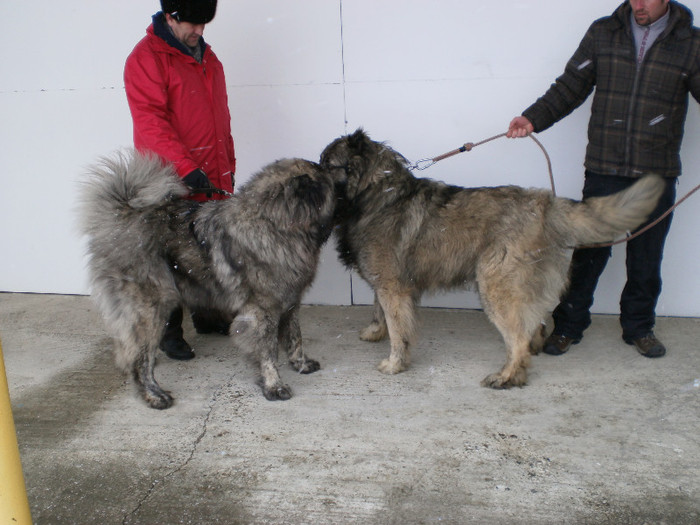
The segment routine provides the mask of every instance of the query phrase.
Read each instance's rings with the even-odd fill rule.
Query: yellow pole
[[[0,341],[0,522],[19,525],[31,525],[32,521],[28,502],[17,442],[16,433],[10,402],[9,392],[2,351],[2,346]]]

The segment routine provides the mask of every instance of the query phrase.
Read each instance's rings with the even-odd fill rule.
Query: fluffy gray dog
[[[88,240],[89,270],[93,295],[115,342],[116,363],[134,378],[145,401],[153,408],[169,408],[174,400],[154,379],[155,358],[168,316],[179,303],[194,309],[208,307],[235,317],[231,328],[233,342],[259,361],[263,394],[269,400],[290,399],[291,393],[280,377],[276,365],[278,349],[286,350],[291,366],[300,373],[312,373],[320,368],[319,363],[304,356],[298,318],[300,298],[315,276],[320,249],[330,234],[335,204],[334,180],[316,164],[300,159],[280,160],[262,169],[230,199],[199,204],[182,198],[189,193],[172,169],[154,156],[144,156],[132,151],[105,158],[91,170],[82,195],[81,227]]]
[[[409,363],[409,346],[415,337],[416,319],[415,308],[423,293],[460,288],[476,283],[484,310],[503,336],[507,350],[507,362],[500,371],[486,377],[481,384],[498,389],[526,384],[530,354],[540,351],[543,341],[542,319],[556,305],[567,283],[571,246],[609,241],[619,234],[639,226],[654,209],[663,188],[661,179],[654,176],[645,177],[628,189],[615,195],[579,202],[554,196],[548,191],[516,187],[464,188],[415,177],[407,170],[407,160],[384,144],[373,141],[361,130],[330,143],[321,155],[321,166],[348,175],[344,195],[339,195],[337,241],[340,256],[346,265],[357,270],[375,291],[375,313],[373,321],[361,334],[363,340],[378,341],[389,335],[391,346],[390,356],[379,364],[380,371],[391,375],[405,370]]]

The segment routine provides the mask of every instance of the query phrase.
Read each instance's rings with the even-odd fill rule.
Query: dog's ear
[[[295,223],[307,224],[313,221],[322,212],[328,201],[328,193],[332,188],[329,180],[325,185],[323,181],[315,180],[308,174],[302,174],[292,178],[285,188],[285,201],[288,205],[291,220]]]
[[[291,202],[298,200],[306,201],[313,198],[317,191],[319,184],[313,180],[311,176],[306,173],[302,173],[302,174],[292,177],[285,188],[285,198]]]
[[[360,126],[353,134],[348,137],[348,144],[351,149],[356,151],[360,151],[367,143],[370,140],[369,137]]]
[[[372,157],[371,151],[372,143],[369,137],[362,128],[358,128],[352,135],[348,137],[348,146],[349,152],[348,157],[348,168],[349,172],[353,172],[358,176],[362,175],[366,168],[366,159]]]

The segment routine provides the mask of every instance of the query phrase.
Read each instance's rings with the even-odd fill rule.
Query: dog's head
[[[321,154],[320,165],[331,173],[345,191],[343,191],[353,197],[357,192],[357,187],[367,170],[368,164],[371,159],[376,157],[375,144],[363,130],[360,128],[352,134],[340,137],[327,146]]]
[[[329,172],[316,163],[302,159],[294,158],[279,160],[267,166],[243,186],[236,196],[247,202],[255,202],[255,214],[273,221],[281,228],[297,228],[310,230],[320,226],[325,230],[331,222],[335,209],[335,183]]]
[[[358,128],[353,134],[343,136],[335,140],[326,147],[321,154],[320,161],[321,166],[332,174],[335,180],[343,182],[339,192],[344,198],[353,200],[367,187],[378,182],[388,174],[397,170],[404,170],[407,164],[406,159],[384,144],[372,140],[362,128]]]

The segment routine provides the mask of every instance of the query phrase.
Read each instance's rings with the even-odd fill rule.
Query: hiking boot
[[[637,350],[642,356],[650,358],[655,358],[664,356],[666,352],[666,348],[656,337],[652,331],[646,335],[638,338],[628,339],[624,339],[627,344],[635,346]]]
[[[562,334],[556,334],[552,333],[545,341],[543,347],[543,352],[547,354],[556,356],[561,355],[567,352],[572,344],[578,344],[581,339],[575,339]]]
[[[189,360],[195,357],[195,355],[191,347],[182,337],[178,338],[165,338],[161,340],[160,347],[169,358],[177,360]]]

